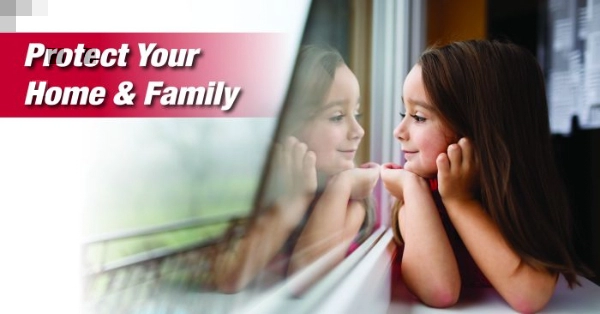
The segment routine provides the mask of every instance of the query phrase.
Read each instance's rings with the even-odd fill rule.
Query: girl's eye
[[[357,113],[355,114],[355,118],[357,121],[361,121],[361,120],[363,116],[363,114],[361,113]]]
[[[422,122],[426,121],[426,118],[422,117],[418,115],[415,114],[410,116],[417,122]]]
[[[332,122],[338,122],[342,120],[344,116],[344,115],[339,114],[341,115],[337,115],[330,118],[328,119]]]
[[[405,113],[400,112],[399,115],[400,115],[402,119],[404,119],[406,115]]]

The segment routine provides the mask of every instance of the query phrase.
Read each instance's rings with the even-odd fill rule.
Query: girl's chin
[[[353,163],[348,163],[348,164],[337,166],[339,167],[333,167],[326,169],[317,169],[319,170],[317,171],[326,176],[333,176],[338,174],[341,172],[355,168],[355,164]]]
[[[436,178],[437,176],[437,169],[431,171],[427,171],[424,169],[420,169],[415,167],[411,167],[410,162],[408,162],[404,164],[403,169],[416,174],[417,175],[424,178]]]

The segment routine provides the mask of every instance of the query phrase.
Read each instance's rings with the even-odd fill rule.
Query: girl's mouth
[[[353,158],[356,152],[356,150],[337,150],[345,156],[352,158]]]

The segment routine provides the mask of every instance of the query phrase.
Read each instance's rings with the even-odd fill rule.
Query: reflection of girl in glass
[[[369,197],[379,177],[379,166],[373,162],[356,169],[354,158],[364,133],[359,123],[360,95],[358,81],[336,50],[316,46],[304,46],[300,51],[279,130],[278,142],[275,146],[266,188],[258,208],[260,213],[255,216],[240,240],[218,257],[214,274],[219,290],[233,292],[243,288],[276,256],[284,258],[282,272],[294,273],[328,253],[326,270],[332,267],[344,258],[353,245],[363,240],[373,228],[375,212]],[[269,208],[261,212],[260,208]]]

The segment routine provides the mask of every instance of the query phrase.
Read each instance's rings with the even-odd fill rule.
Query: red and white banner
[[[285,62],[286,35],[274,33],[0,33],[0,41],[11,45],[0,50],[0,90],[3,96],[0,105],[0,117],[274,117],[278,113],[289,74]]]

